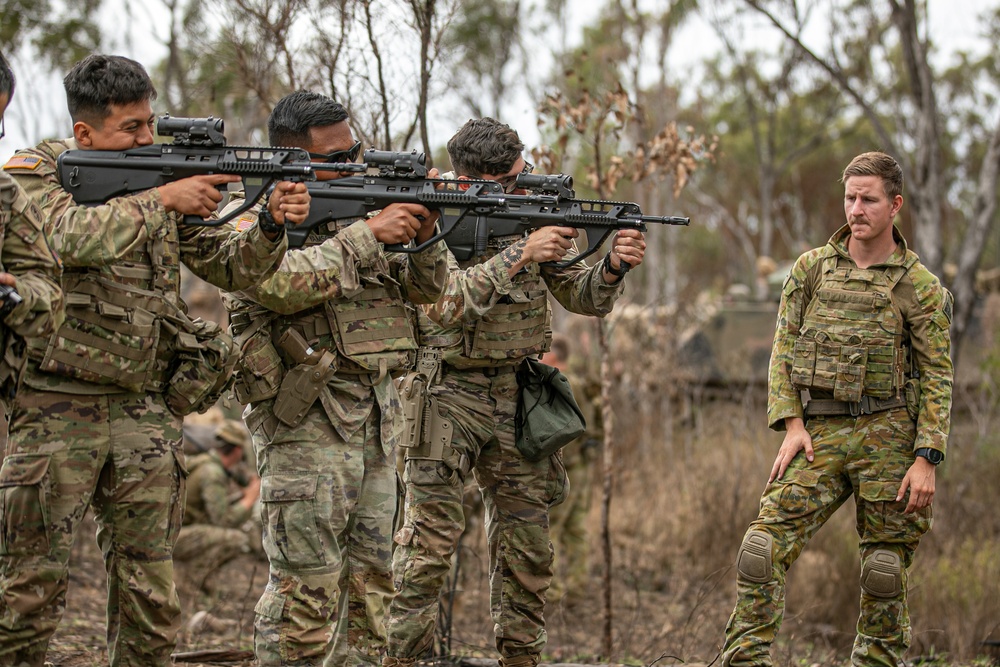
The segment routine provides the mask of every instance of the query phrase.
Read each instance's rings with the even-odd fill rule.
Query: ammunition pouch
[[[235,365],[238,359],[238,352],[232,338],[215,323],[199,319],[191,320],[184,315],[164,321],[164,328],[177,327],[174,343],[174,362],[173,371],[168,380],[164,398],[169,408],[175,415],[182,416],[195,412],[204,412],[214,405],[230,385]]]
[[[244,405],[270,399],[277,395],[283,378],[283,367],[279,354],[272,341],[267,318],[261,318],[256,320],[237,337],[236,341],[240,348],[240,356],[236,368],[233,390],[238,401]]]

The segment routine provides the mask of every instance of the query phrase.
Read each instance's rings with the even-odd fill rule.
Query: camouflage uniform
[[[910,643],[910,625],[906,598],[907,574],[920,538],[931,526],[931,506],[906,515],[907,498],[896,503],[896,494],[920,446],[945,451],[949,428],[953,369],[950,359],[951,296],[918,260],[895,229],[897,249],[885,263],[861,271],[850,258],[846,245],[851,231],[845,225],[822,247],[800,256],[784,285],[773,349],[769,387],[768,419],[772,429],[781,430],[787,417],[805,417],[815,454],[813,463],[799,452],[783,475],[764,490],[759,517],[750,525],[738,558],[738,601],[727,628],[723,658],[726,665],[770,665],[769,649],[782,621],[785,573],[812,536],[851,495],[855,496],[862,568],[861,610],[852,657],[852,664],[897,666]],[[846,404],[857,414],[862,401],[843,402],[863,394],[871,413],[854,416],[836,408]],[[805,410],[798,390],[809,387],[809,400]]]
[[[439,298],[447,278],[443,242],[416,254],[386,254],[367,224],[360,220],[314,233],[305,247],[290,251],[275,276],[252,289],[225,296],[234,333],[244,352],[234,389],[240,401],[250,403],[244,416],[253,438],[260,475],[264,548],[270,563],[269,582],[255,609],[255,652],[260,665],[378,665],[385,646],[384,614],[392,591],[390,552],[397,492],[394,452],[402,430],[401,404],[389,372],[412,365],[416,343],[409,301],[427,303]],[[310,346],[314,365],[298,363],[278,342],[286,332],[294,332]],[[237,225],[246,224],[256,216],[248,212]],[[299,409],[284,412],[289,402]]]
[[[249,553],[252,547],[248,533],[240,529],[251,517],[252,509],[239,502],[230,503],[230,476],[215,450],[186,458],[188,473],[183,522],[173,553],[174,561],[189,561],[196,565],[190,569],[203,577],[209,576],[214,569],[243,553]]]
[[[549,598],[576,601],[586,598],[589,569],[589,543],[585,525],[591,504],[594,464],[604,435],[599,405],[600,383],[598,379],[591,380],[586,374],[576,372],[572,368],[564,371],[586,420],[587,430],[585,434],[562,448],[562,458],[570,484],[563,502],[550,509],[550,529],[554,552],[555,573]]]
[[[43,233],[43,220],[41,212],[11,177],[4,171],[0,171],[0,270],[15,275],[17,282],[15,290],[23,301],[9,312],[0,324],[0,401],[7,410],[7,404],[16,391],[24,368],[24,339],[51,335],[62,323],[64,318],[63,295],[58,283],[61,272],[61,263],[50,248]]]
[[[56,156],[74,143],[47,142],[17,155],[5,166],[45,215],[45,233],[65,264],[62,285],[67,301],[67,320],[51,338],[30,341],[28,370],[12,411],[8,449],[0,474],[0,487],[4,487],[4,541],[0,563],[0,664],[42,665],[48,642],[64,611],[71,544],[89,503],[93,506],[108,577],[107,632],[111,665],[169,665],[179,626],[180,607],[174,585],[171,553],[180,525],[185,474],[181,448],[181,419],[173,412],[184,398],[177,384],[192,367],[177,351],[182,342],[171,334],[185,322],[179,294],[180,261],[201,277],[228,290],[248,287],[274,268],[288,244],[267,241],[254,229],[242,235],[218,228],[178,226],[176,216],[166,213],[156,189],[119,198],[94,208],[76,206],[57,180]]]
[[[532,262],[512,280],[499,253],[479,263],[457,263],[449,253],[451,268],[447,292],[439,302],[418,312],[422,346],[441,349],[441,383],[430,390],[440,416],[448,423],[449,443],[437,454],[429,441],[408,452],[405,470],[406,497],[404,527],[396,533],[393,569],[396,591],[387,622],[390,663],[422,657],[432,647],[439,596],[465,522],[462,500],[466,477],[473,472],[483,494],[490,559],[491,606],[497,647],[504,665],[536,663],[546,641],[543,614],[546,594],[552,575],[552,552],[549,536],[549,508],[563,499],[567,483],[560,454],[532,464],[516,448],[513,422],[519,393],[514,371],[525,357],[545,351],[551,338],[548,291],[569,311],[594,316],[606,316],[624,288],[624,281],[606,284],[600,266],[589,267],[582,263],[566,269],[543,268]]]

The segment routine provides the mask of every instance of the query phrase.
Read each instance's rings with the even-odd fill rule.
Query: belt
[[[806,416],[850,415],[854,417],[875,413],[906,406],[906,401],[904,397],[892,397],[885,399],[878,399],[864,394],[859,402],[852,402],[827,399],[811,399],[804,408]]]
[[[460,373],[479,373],[487,377],[495,377],[504,374],[516,372],[519,364],[509,364],[500,366],[464,367],[458,367],[448,363],[443,363],[444,371],[451,373],[455,372]]]

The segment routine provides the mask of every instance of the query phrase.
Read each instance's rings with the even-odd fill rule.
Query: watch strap
[[[915,456],[923,457],[929,462],[934,465],[939,465],[944,459],[944,455],[941,451],[927,447],[921,447],[914,451]]]
[[[626,262],[620,262],[620,266],[617,270],[613,268],[610,258],[610,253],[608,253],[604,256],[603,263],[603,270],[606,272],[619,277],[624,277],[631,267]]]

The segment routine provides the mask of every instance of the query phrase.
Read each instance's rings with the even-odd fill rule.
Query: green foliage
[[[467,0],[458,5],[458,13],[443,38],[444,52],[450,54],[450,76],[453,86],[476,116],[498,116],[510,82],[506,72],[511,69],[519,69],[515,57],[522,48],[521,41],[523,31],[521,0]]]
[[[80,0],[68,4],[59,12],[50,0],[0,0],[0,16],[4,17],[0,25],[0,48],[9,53],[29,45],[35,47],[40,55],[58,70],[68,69],[71,65],[88,54],[99,50],[103,43],[103,27],[94,20],[101,5],[101,0]]]

